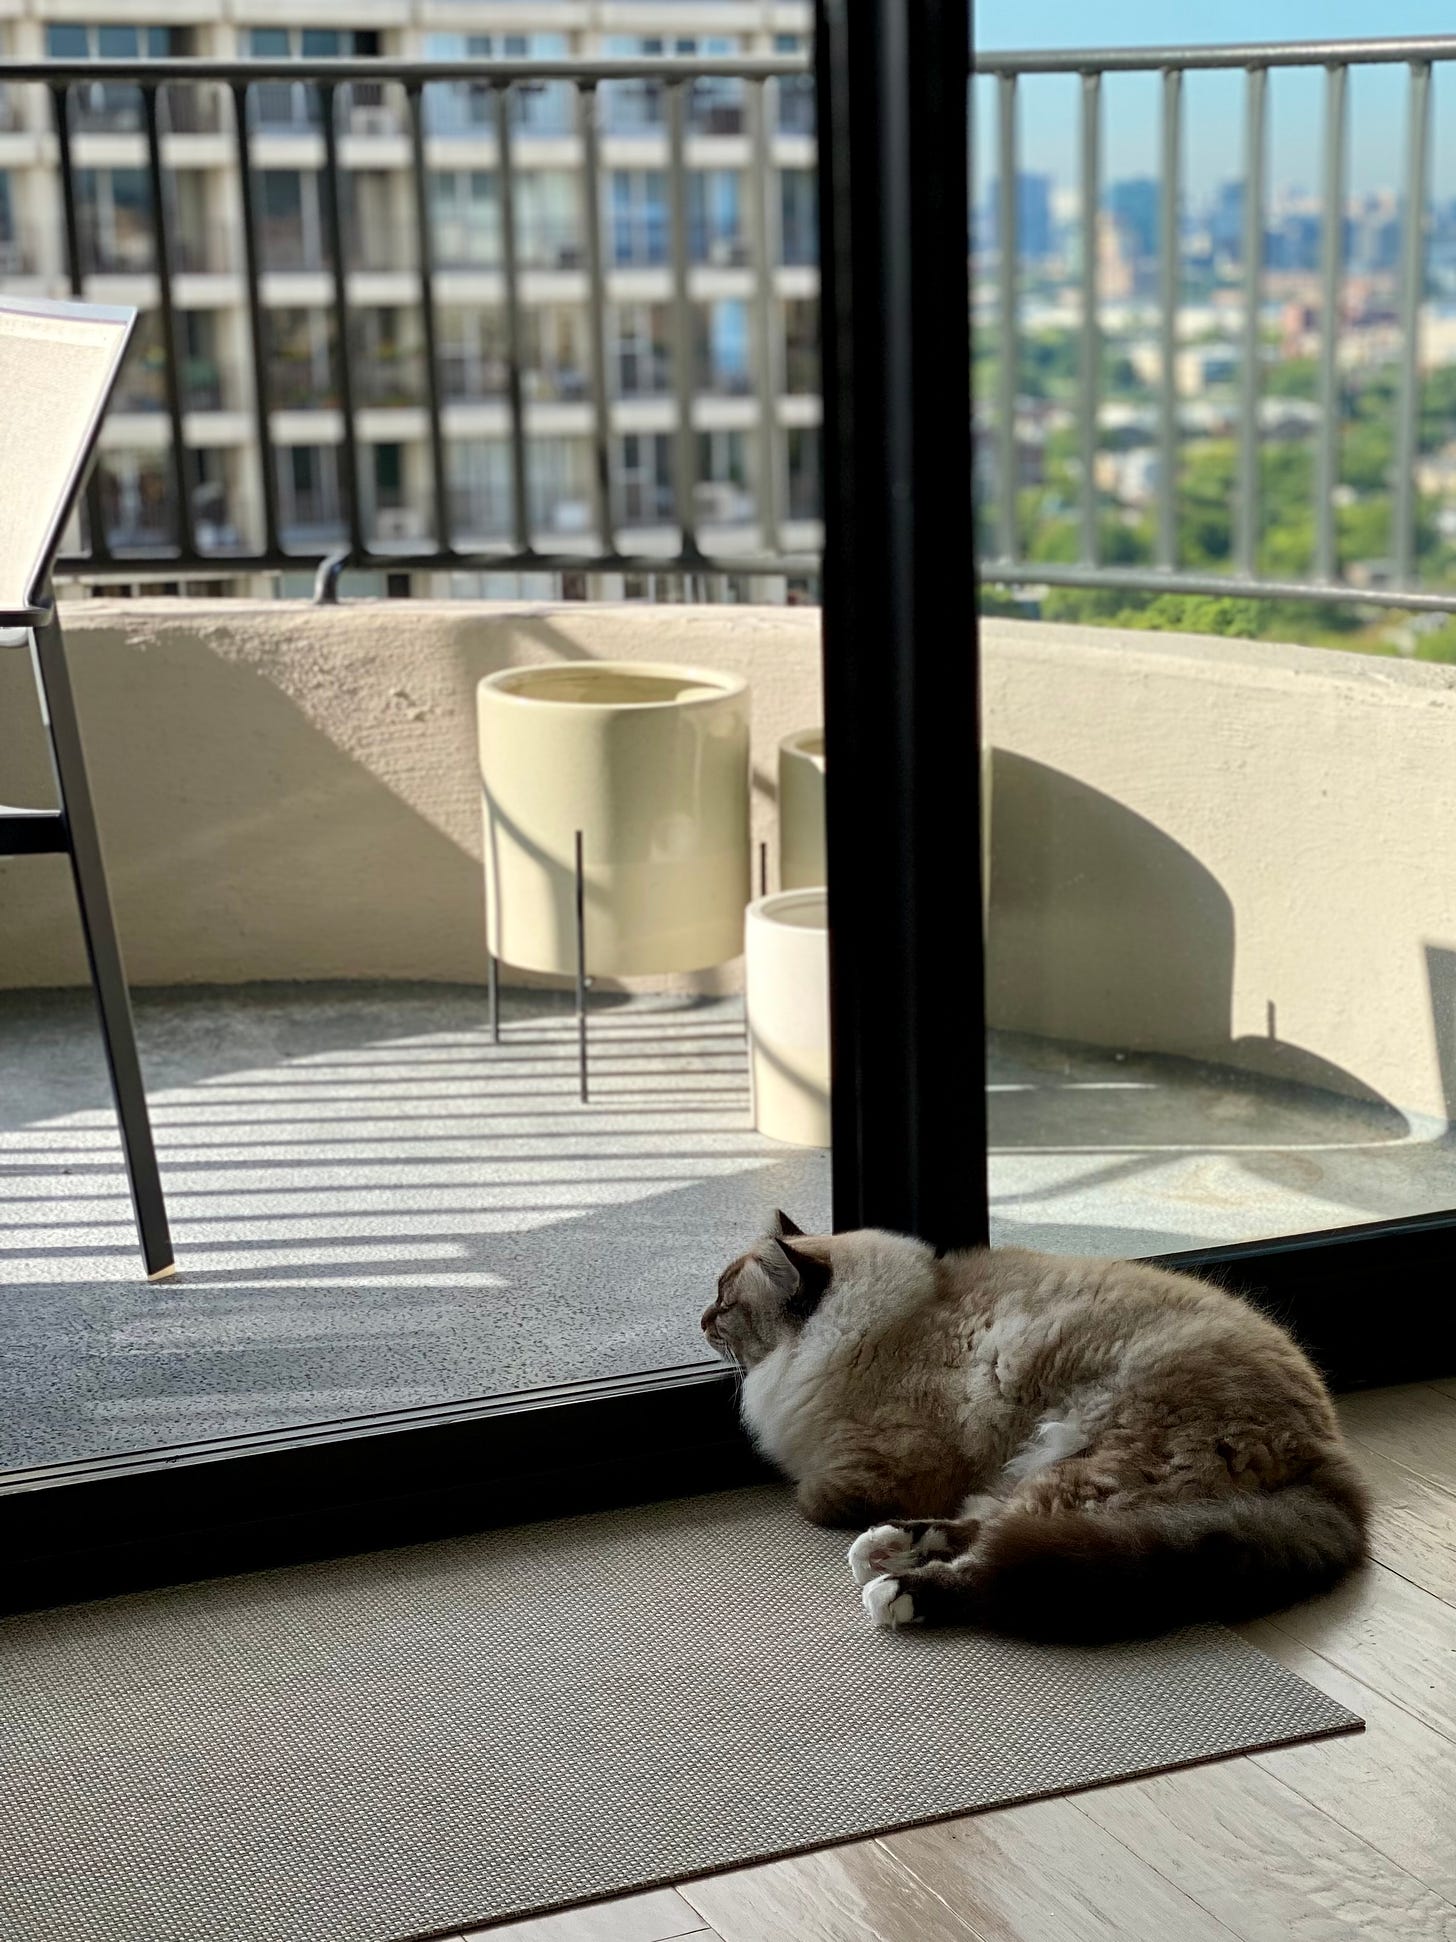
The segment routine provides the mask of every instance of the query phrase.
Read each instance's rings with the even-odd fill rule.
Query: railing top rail
[[[1132,48],[1035,49],[975,52],[972,65],[975,72],[988,75],[1132,72],[1204,69],[1243,69],[1392,64],[1456,59],[1456,35],[1438,36],[1214,45],[1186,44]]]
[[[807,75],[807,60],[794,56],[592,58],[582,59],[400,59],[371,56],[322,58],[269,57],[63,60],[19,60],[0,58],[0,82],[30,81],[62,86],[100,82],[156,85],[253,82],[376,83],[391,81],[403,84],[466,80],[505,87],[520,81],[600,82],[658,80],[669,82],[731,79],[760,80]]]

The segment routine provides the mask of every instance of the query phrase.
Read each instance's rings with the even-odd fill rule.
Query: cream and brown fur
[[[916,1240],[872,1230],[814,1239],[778,1215],[775,1232],[725,1270],[702,1325],[713,1347],[743,1370],[741,1412],[759,1448],[795,1481],[803,1514],[818,1524],[865,1528],[848,1555],[868,1613],[877,1624],[968,1622],[1040,1636],[1108,1637],[1272,1609],[1331,1585],[1365,1555],[1366,1499],[1320,1376],[1282,1328],[1239,1299],[1205,1283],[1144,1264],[982,1249],[941,1257]]]

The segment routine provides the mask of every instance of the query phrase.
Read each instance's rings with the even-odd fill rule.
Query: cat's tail
[[[1315,1478],[1274,1491],[1185,1504],[1150,1505],[1136,1509],[1040,1512],[1011,1505],[988,1522],[965,1554],[948,1561],[932,1559],[865,1588],[865,1604],[878,1623],[969,1623],[1036,1638],[1084,1641],[1151,1634],[1202,1619],[1241,1619],[1274,1610],[1330,1587],[1366,1556],[1367,1497],[1361,1481],[1345,1459],[1331,1459]]]

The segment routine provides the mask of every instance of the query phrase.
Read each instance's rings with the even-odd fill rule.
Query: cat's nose
[[[716,1301],[707,1307],[700,1318],[700,1328],[706,1333],[711,1333],[711,1325],[721,1310],[721,1304]]]

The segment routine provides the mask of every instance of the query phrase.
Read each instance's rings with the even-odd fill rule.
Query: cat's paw
[[[853,1578],[862,1587],[877,1577],[896,1574],[912,1568],[930,1558],[949,1555],[953,1547],[946,1529],[932,1522],[917,1522],[913,1524],[882,1524],[866,1531],[850,1546],[847,1556]]]
[[[895,1629],[918,1622],[913,1599],[909,1591],[903,1589],[900,1581],[893,1576],[878,1576],[864,1585],[861,1596],[864,1609],[877,1629]]]

